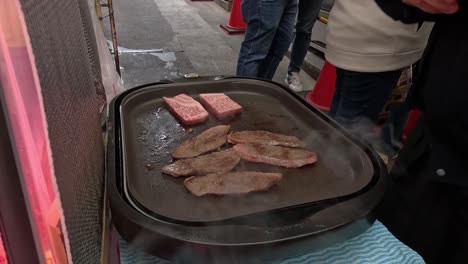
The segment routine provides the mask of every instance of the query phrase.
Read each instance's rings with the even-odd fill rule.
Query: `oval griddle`
[[[374,166],[364,150],[303,103],[279,86],[270,83],[246,79],[231,79],[217,81],[158,85],[158,88],[140,89],[127,95],[120,104],[120,116],[124,187],[127,199],[143,213],[170,222],[199,225],[239,219],[295,208],[304,208],[322,203],[337,203],[357,196],[372,181],[374,174]],[[318,162],[314,165],[296,169],[288,169],[262,164],[243,161],[236,167],[235,171],[283,172],[283,179],[278,185],[266,192],[239,196],[215,196],[197,197],[189,193],[183,185],[184,178],[175,178],[161,173],[161,167],[173,161],[170,152],[183,141],[219,124],[230,124],[233,131],[250,130],[263,130],[295,136],[305,141],[308,149],[318,154]],[[213,93],[215,92],[225,93],[242,106],[244,110],[242,114],[230,119],[219,121],[211,115],[209,121],[197,126],[183,127],[162,102],[163,95],[171,97],[184,92],[197,100],[200,93]],[[230,148],[229,143],[222,148]]]

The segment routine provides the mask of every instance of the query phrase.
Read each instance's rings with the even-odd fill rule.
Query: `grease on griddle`
[[[149,163],[145,165],[145,168],[149,171],[153,170],[155,167],[151,164]]]
[[[153,116],[154,114],[158,120],[159,119],[161,118],[160,113],[162,109],[163,111],[163,108],[159,107],[156,112],[153,112]]]

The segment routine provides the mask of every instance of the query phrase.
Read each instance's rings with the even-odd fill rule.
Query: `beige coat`
[[[335,66],[348,70],[363,72],[379,72],[395,70],[408,66],[418,61],[421,57],[426,46],[430,33],[432,29],[433,23],[424,23],[418,30],[418,24],[405,24],[395,21],[384,13],[377,5],[374,0],[336,0],[329,17],[328,30],[326,40],[327,45],[326,52],[326,59]]]

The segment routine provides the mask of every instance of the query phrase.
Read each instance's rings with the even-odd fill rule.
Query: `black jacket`
[[[422,60],[419,75],[412,90],[411,103],[422,110],[425,129],[424,138],[427,143],[426,163],[427,175],[433,180],[460,185],[468,187],[468,54],[468,2],[464,0],[459,0],[461,7],[457,13],[452,15],[430,15],[416,8],[405,5],[399,0],[376,0],[377,4],[392,18],[407,23],[413,23],[427,21],[436,21],[425,55]]]

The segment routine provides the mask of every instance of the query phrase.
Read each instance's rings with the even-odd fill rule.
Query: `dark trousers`
[[[374,129],[379,115],[390,96],[401,74],[400,70],[385,72],[369,73],[355,72],[337,68],[336,89],[329,114],[332,118],[364,141],[375,146],[379,146],[383,144],[382,139],[375,137]]]
[[[279,64],[286,53],[291,43],[298,5],[298,0],[243,0],[241,5],[243,18],[247,24],[245,39],[242,44],[239,56],[237,68],[237,75],[241,76],[262,78],[271,80],[273,77]]]
[[[295,35],[292,46],[290,63],[288,69],[288,73],[295,72],[300,72],[300,68],[303,63],[308,50],[310,46],[312,30],[318,15],[322,6],[323,0],[299,0],[299,7],[295,29]]]
[[[405,127],[406,127],[409,116],[411,109],[408,101],[405,101],[400,104],[390,106],[389,111],[389,116],[387,121],[382,129],[381,136],[382,136],[383,144],[380,151],[387,155],[391,157],[395,157],[401,149],[402,145],[402,139]]]
[[[397,238],[420,254],[428,264],[434,263],[439,264],[449,264],[468,263],[468,188],[435,180],[429,176],[432,172],[429,160],[432,144],[424,124],[420,121],[414,128],[400,154],[399,159],[394,166],[391,175],[391,183],[381,203],[377,208],[376,213],[377,217]],[[458,173],[467,173],[460,170]]]

